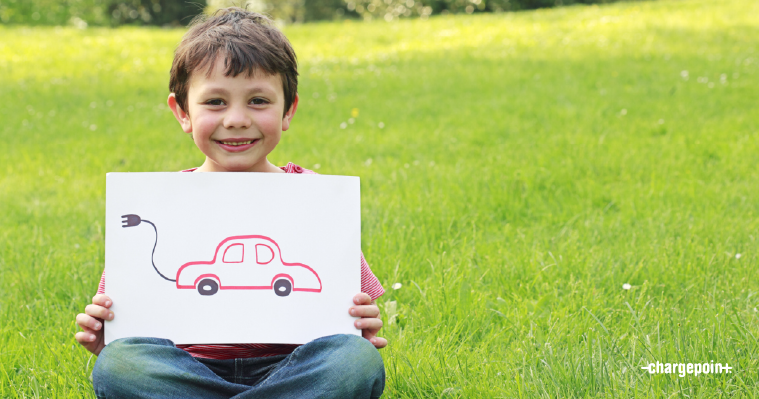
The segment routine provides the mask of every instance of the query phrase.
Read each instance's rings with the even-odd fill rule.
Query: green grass
[[[290,160],[322,173],[357,175],[362,178],[363,249],[373,269],[388,291],[380,300],[390,346],[382,351],[387,369],[387,398],[600,397],[755,397],[759,395],[759,277],[759,111],[759,3],[751,0],[665,1],[494,15],[454,16],[390,23],[325,23],[285,28],[300,58],[302,100],[294,124],[270,159],[281,165]],[[172,171],[199,165],[204,159],[165,107],[172,51],[182,30],[0,28],[0,334],[0,397],[92,397],[89,376],[95,358],[74,343],[75,318],[94,294],[103,264],[104,174],[111,171]],[[735,367],[732,373],[700,376],[649,375],[639,367],[654,362],[723,362]],[[354,107],[360,115],[348,124]]]

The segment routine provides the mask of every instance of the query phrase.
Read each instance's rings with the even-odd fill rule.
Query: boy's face
[[[206,161],[197,171],[224,171],[275,172],[280,170],[268,162],[267,156],[276,146],[280,140],[282,131],[287,130],[297,107],[297,96],[288,112],[284,113],[284,93],[280,76],[258,72],[247,78],[245,72],[235,77],[224,76],[224,57],[219,56],[209,77],[205,71],[194,71],[191,76],[188,94],[188,112],[184,112],[178,105],[173,93],[169,95],[168,103],[184,131],[192,134],[195,144],[206,156]]]

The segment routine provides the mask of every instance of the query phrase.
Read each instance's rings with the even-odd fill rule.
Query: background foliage
[[[7,24],[44,25],[71,25],[81,28],[89,26],[146,25],[168,26],[188,24],[194,16],[206,10],[210,12],[218,8],[234,5],[266,13],[283,22],[300,22],[352,18],[392,20],[407,17],[428,17],[435,14],[455,13],[496,12],[539,8],[582,3],[607,3],[615,0],[0,0],[0,22]]]
[[[194,16],[203,11],[206,6],[205,0],[0,0],[0,21],[5,24],[46,25],[72,25],[79,28],[84,28],[88,26],[113,26],[125,24],[140,25],[186,25]]]
[[[759,3],[753,0],[690,0],[570,7],[519,13],[434,16],[428,19],[288,25],[285,30],[300,58],[300,105],[294,121],[270,159],[280,165],[292,161],[322,173],[361,176],[362,195],[362,246],[367,259],[387,291],[379,300],[390,346],[382,351],[387,371],[386,398],[448,398],[755,397],[759,395],[759,168]],[[89,377],[95,358],[74,343],[75,317],[93,297],[103,268],[105,173],[115,171],[175,171],[199,165],[204,158],[167,110],[168,70],[183,29],[134,28],[102,29],[0,27],[0,310],[0,397],[93,398]],[[650,375],[639,368],[649,363],[713,361],[731,364],[733,373],[701,376]]]

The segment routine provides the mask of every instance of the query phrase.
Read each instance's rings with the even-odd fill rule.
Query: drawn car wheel
[[[280,279],[275,282],[273,288],[276,295],[284,297],[290,294],[292,290],[292,285],[288,279]]]
[[[197,287],[198,291],[201,295],[208,296],[213,295],[217,292],[219,288],[218,284],[215,280],[211,279],[204,279],[199,282]]]

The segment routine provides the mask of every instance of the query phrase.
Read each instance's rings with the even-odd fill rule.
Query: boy
[[[104,346],[103,319],[113,320],[112,301],[105,294],[105,273],[93,302],[75,319],[83,331],[76,334],[76,341],[99,357],[93,369],[93,385],[98,397],[190,397],[213,398],[248,397],[277,398],[284,397],[375,398],[380,396],[384,388],[384,366],[377,349],[386,346],[387,340],[376,336],[382,325],[374,300],[385,292],[361,255],[362,292],[354,297],[355,305],[348,310],[351,315],[362,317],[354,323],[362,332],[363,338],[351,335],[337,335],[321,338],[303,345],[247,344],[223,345],[174,345],[170,340],[153,338],[124,338]],[[292,163],[280,168],[269,163],[267,156],[279,142],[282,132],[288,129],[298,106],[296,56],[289,42],[264,16],[237,8],[227,8],[208,18],[194,21],[176,50],[171,72],[168,104],[184,131],[190,134],[196,145],[207,157],[200,167],[182,172],[213,172],[218,171],[292,173],[314,173]],[[156,305],[156,312],[172,311]]]

